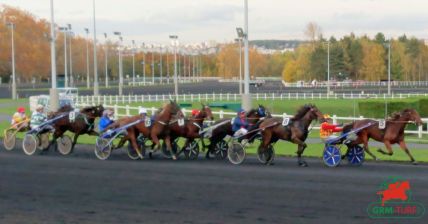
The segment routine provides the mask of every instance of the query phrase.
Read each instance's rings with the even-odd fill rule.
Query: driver
[[[45,113],[44,112],[44,106],[39,104],[40,105],[37,105],[35,110],[32,114],[31,116],[30,127],[32,129],[36,129],[40,127],[40,125],[47,121],[47,117]],[[47,124],[45,125],[44,125],[40,131],[41,132],[44,130],[48,131],[54,129],[51,125]]]
[[[238,113],[238,116],[233,120],[232,129],[233,133],[234,131],[234,137],[239,137],[244,135],[248,132],[247,128],[248,130],[249,125],[247,121],[246,114],[245,110],[241,109],[240,109]]]
[[[14,128],[19,129],[28,127],[28,119],[25,113],[25,108],[23,107],[18,107],[17,110],[18,111],[14,113],[12,117],[11,124]]]
[[[334,135],[334,133],[341,132],[342,132],[343,129],[338,125],[332,124],[332,120],[330,116],[327,114],[325,114],[324,117],[325,121],[321,124],[320,129],[320,138],[325,142],[338,137],[339,136]]]
[[[103,132],[110,124],[114,123],[114,111],[110,109],[108,109],[103,112],[103,116],[101,118],[99,122],[99,132]]]

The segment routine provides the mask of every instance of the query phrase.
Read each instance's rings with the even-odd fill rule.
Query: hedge
[[[412,108],[417,110],[421,115],[421,117],[428,115],[428,100],[424,99],[422,104],[419,100],[407,102],[403,102],[397,101],[387,102],[387,116],[388,116],[394,112],[397,112],[403,110],[407,108]],[[384,118],[385,116],[385,102],[383,101],[369,101],[367,102],[360,102],[358,103],[359,109],[360,114],[365,117],[376,118]],[[423,110],[421,112],[420,108],[420,104],[424,105],[423,106]]]

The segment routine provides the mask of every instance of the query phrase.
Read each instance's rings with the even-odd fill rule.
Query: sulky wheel
[[[341,154],[340,149],[333,145],[326,145],[324,149],[323,156],[324,164],[330,167],[334,167],[338,166],[341,160]]]
[[[348,152],[346,156],[348,160],[349,164],[359,166],[357,165],[361,165],[364,161],[365,157],[365,155],[364,151],[362,147],[358,145],[356,145],[348,148]]]
[[[165,141],[164,141],[161,148],[162,148],[162,153],[165,158],[170,159],[172,158],[172,154],[171,153],[167,148]],[[171,141],[172,152],[173,154],[177,154],[178,144],[177,145],[178,139],[177,139],[172,142]]]
[[[141,159],[140,158],[138,154],[132,146],[131,142],[128,142],[127,153],[129,158],[133,160]],[[143,157],[145,157],[146,149],[145,143],[145,139],[143,138],[138,137],[137,140],[137,144],[139,148],[140,152]]]
[[[227,157],[228,145],[226,141],[225,140],[221,140],[215,145],[214,152],[216,158],[219,159],[225,159]]]
[[[67,155],[71,153],[72,149],[72,140],[69,136],[65,135],[63,135],[63,136],[57,139],[57,148],[60,154],[65,155]]]
[[[45,133],[38,135],[38,137],[39,143],[37,147],[40,150],[47,150],[47,147],[48,149],[50,143],[49,142],[49,133]]]
[[[38,139],[35,135],[31,134],[26,134],[23,140],[22,146],[23,148],[24,153],[31,156],[32,155],[36,152],[37,146],[39,144]]]
[[[5,149],[9,151],[15,148],[16,140],[16,133],[14,129],[7,129],[4,134],[4,138],[3,142]]]
[[[199,145],[197,141],[193,140],[192,142],[188,143],[188,144],[183,150],[184,154],[186,159],[194,160],[198,158],[199,152],[200,150]]]
[[[237,165],[241,164],[245,159],[246,153],[244,148],[241,144],[237,142],[234,142],[229,146],[228,151],[228,155],[227,155],[229,160],[232,164]]]
[[[111,153],[112,147],[110,140],[111,139],[101,138],[103,137],[98,137],[96,140],[95,150],[94,151],[97,158],[101,160],[105,160],[109,157]]]
[[[261,163],[266,164],[271,164],[273,162],[275,155],[274,149],[272,145],[270,143],[268,147],[264,152],[258,152],[258,159]]]

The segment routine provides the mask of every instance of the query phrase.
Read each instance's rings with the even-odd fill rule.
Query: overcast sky
[[[332,35],[339,37],[354,31],[357,35],[367,34],[371,36],[380,31],[388,37],[395,37],[405,33],[409,36],[428,39],[428,1],[424,0],[249,0],[249,39],[305,39],[303,31],[306,24],[312,21],[318,23],[322,28],[325,37]],[[236,34],[235,27],[244,25],[243,0],[96,0],[97,33],[100,39],[102,33],[112,34],[113,31],[122,31],[125,40],[129,41],[133,39],[139,42],[147,42],[168,43],[168,34],[177,34],[182,42],[198,42],[210,40],[221,42],[234,40]],[[83,27],[89,27],[92,32],[92,0],[54,0],[55,16],[56,23],[61,25],[71,23],[76,34],[83,35]],[[28,11],[39,17],[50,19],[50,9],[49,0],[0,0],[0,3],[18,7]]]

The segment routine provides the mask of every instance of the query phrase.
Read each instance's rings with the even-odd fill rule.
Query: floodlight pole
[[[135,42],[136,41],[132,40],[132,66],[133,76],[132,78],[133,86],[135,86]]]
[[[55,45],[56,37],[55,30],[54,11],[54,7],[53,0],[50,0],[51,18],[50,29],[51,39],[50,37],[51,57],[51,81],[50,98],[49,103],[50,101],[50,110],[53,111],[57,111],[59,107],[59,96],[57,88],[56,69],[56,52]]]
[[[108,54],[107,37],[107,33],[104,33],[105,39],[105,46],[104,44],[105,52],[105,86],[107,89],[109,85],[108,78]]]
[[[327,96],[330,95],[330,43],[328,40],[327,45]]]
[[[391,95],[391,40],[388,45],[388,95]]]
[[[84,29],[87,35],[86,42],[86,61],[87,59],[86,66],[87,78],[86,81],[88,90],[90,88],[90,84],[89,69],[89,30],[90,29],[86,28]]]
[[[14,34],[15,24],[11,23],[6,24],[10,27],[11,31],[11,46],[12,68],[12,99],[17,99],[17,94],[16,77],[15,60],[15,53],[14,38]]]
[[[93,0],[93,39],[94,43],[93,44],[93,54],[94,60],[93,58],[94,68],[94,96],[98,96],[99,94],[99,84],[98,80],[97,61],[97,47],[96,30],[96,26],[95,7],[95,0]]]
[[[71,24],[67,24],[69,37],[70,37],[69,41],[69,63],[70,71],[69,75],[70,79],[70,86],[75,86],[73,74],[72,63],[72,41],[73,35],[72,28]]]
[[[242,108],[248,111],[251,109],[252,105],[250,92],[249,85],[250,80],[249,67],[249,49],[248,39],[249,35],[248,28],[248,0],[244,0],[244,8],[245,14],[244,18],[245,22],[244,27],[244,34],[245,32],[244,39],[244,44],[245,48],[244,55],[244,76],[245,82],[244,89],[244,93],[242,96]]]
[[[121,50],[123,39],[121,35],[121,32],[114,32],[114,35],[117,35],[119,37],[120,43],[119,41],[118,52],[118,56],[119,62],[118,60],[119,68],[119,95],[122,96],[123,94],[123,76],[122,59]]]
[[[175,96],[177,99],[178,95],[178,77],[177,60],[177,56],[178,40],[178,36],[176,35],[170,35],[170,40],[171,38],[174,49],[174,90]]]

